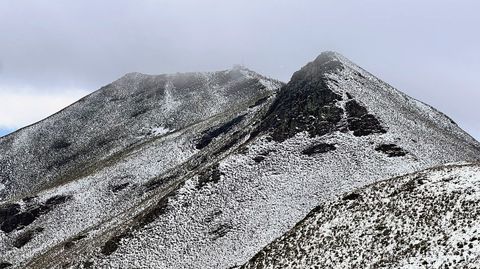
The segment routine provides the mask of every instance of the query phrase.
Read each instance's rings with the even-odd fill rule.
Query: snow
[[[226,268],[244,263],[269,243],[289,230],[319,203],[329,201],[345,192],[391,177],[450,162],[478,159],[480,149],[476,143],[443,116],[428,107],[422,106],[352,64],[344,62],[349,67],[338,73],[326,74],[327,78],[338,80],[329,86],[343,97],[348,92],[378,118],[388,130],[387,134],[357,137],[349,133],[334,132],[321,137],[310,137],[305,133],[300,133],[282,143],[272,141],[262,134],[247,143],[248,135],[263,118],[282,83],[264,77],[244,68],[215,72],[151,76],[138,73],[129,74],[55,116],[11,135],[9,139],[0,139],[0,153],[1,177],[8,176],[6,186],[0,193],[0,201],[19,202],[26,194],[39,196],[33,201],[43,201],[56,194],[72,194],[73,199],[36,220],[27,229],[41,227],[45,229],[19,250],[9,243],[24,231],[16,231],[8,235],[0,232],[0,249],[4,259],[14,261],[19,266],[31,261],[39,262],[31,266],[57,268],[71,262],[71,267],[80,266],[83,261],[93,261],[95,268]],[[194,145],[206,131],[221,125],[239,115],[245,115],[244,119],[227,133],[216,137],[208,147],[198,151]],[[152,221],[130,230],[136,223],[135,217],[146,213],[173,189],[165,211]],[[406,156],[392,158],[375,150],[376,145],[392,142],[409,152]],[[110,255],[101,255],[100,250],[107,240],[125,230],[130,234],[120,240],[118,249]],[[336,143],[336,150],[312,156],[302,154],[302,150],[316,143]],[[63,249],[63,243],[84,232],[89,236],[75,244],[79,246],[62,252],[62,260],[55,257],[54,246]],[[218,182],[211,181],[200,187],[199,181],[206,168],[218,164],[220,176]],[[47,169],[60,156],[73,156],[80,154],[79,159],[51,171]],[[72,146],[52,151],[52,143],[65,137],[71,138]],[[147,183],[177,174],[150,192],[146,191]],[[256,101],[269,96],[266,103],[250,108]],[[114,193],[112,188],[127,183],[126,189]],[[238,135],[238,140],[230,149],[223,149]],[[253,161],[259,154],[266,158],[260,162]],[[98,144],[102,138],[108,138],[103,147]],[[42,259],[33,259],[38,254],[46,254]],[[31,154],[27,152],[41,152],[47,155]]]
[[[153,129],[152,130],[153,134],[157,136],[163,135],[168,133],[173,131],[167,128],[162,127],[158,127]]]
[[[355,200],[336,199],[322,203],[308,216],[287,233],[269,245],[257,256],[242,268],[289,268],[293,266],[304,268],[317,266],[321,268],[367,268],[374,267],[403,268],[445,268],[449,266],[456,268],[477,268],[480,264],[479,220],[480,216],[477,206],[480,199],[480,164],[453,164],[379,182],[354,191],[360,196]],[[405,186],[413,186],[406,190]]]

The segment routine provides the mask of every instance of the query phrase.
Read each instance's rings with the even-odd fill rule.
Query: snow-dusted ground
[[[0,146],[6,151],[0,155],[5,186],[2,205],[17,203],[25,210],[42,203],[54,195],[71,195],[70,199],[43,214],[25,228],[8,233],[0,233],[0,251],[5,254],[0,259],[18,267],[49,268],[71,267],[120,268],[226,268],[244,263],[273,240],[289,230],[320,202],[329,200],[343,193],[379,180],[450,162],[480,160],[480,145],[445,116],[431,108],[402,94],[337,54],[327,52],[305,67],[283,91],[296,91],[295,85],[320,81],[341,98],[333,104],[342,111],[341,120],[324,135],[312,137],[305,132],[293,130],[295,134],[281,143],[270,138],[272,130],[265,129],[266,115],[275,115],[277,107],[270,106],[286,96],[275,92],[281,84],[244,69],[204,74],[152,76],[132,73],[54,117],[0,140]],[[92,144],[83,138],[88,135],[119,139],[108,151],[102,150],[86,153],[80,150],[78,159],[60,169],[62,175],[72,175],[65,180],[45,169],[61,155],[55,154],[45,163],[40,160],[27,165],[37,155],[33,153],[24,160],[17,154],[38,150],[53,140],[45,138],[38,143],[32,143],[36,133],[67,121],[74,114],[79,123],[60,125],[75,148]],[[385,131],[358,136],[345,127],[350,118],[345,104],[354,100],[374,116]],[[35,231],[33,238],[20,248],[13,246],[27,231]],[[56,184],[41,188],[43,173]],[[25,202],[19,200],[38,189],[37,197]],[[313,87],[304,92],[308,96],[323,96]],[[71,152],[68,143],[57,143],[55,148]],[[89,127],[81,136],[70,134],[80,127]],[[100,117],[83,120],[86,111]],[[119,104],[104,103],[107,96],[111,102],[122,100]],[[286,109],[294,100],[285,99]],[[340,68],[323,68],[336,63]],[[263,131],[257,136],[253,135],[259,128]],[[13,175],[22,175],[17,183]]]
[[[37,217],[34,221],[9,232],[0,231],[0,262],[13,261],[14,267],[20,267],[37,255],[44,254],[55,245],[63,248],[64,243],[82,235],[82,240],[102,234],[143,210],[142,202],[149,197],[148,183],[163,176],[171,170],[179,167],[188,160],[194,159],[197,152],[192,144],[201,132],[224,122],[240,111],[251,112],[250,118],[254,117],[258,108],[248,109],[259,99],[273,94],[282,84],[273,80],[266,83],[268,79],[244,69],[210,73],[179,74],[168,76],[166,83],[163,76],[149,76],[141,74],[130,74],[59,113],[35,125],[23,129],[0,140],[0,156],[2,189],[0,189],[0,227],[9,215],[2,215],[10,205],[20,205],[22,213],[36,215],[35,210],[43,205],[47,199],[58,195],[72,198]],[[63,163],[53,172],[44,166],[65,156],[78,156],[80,169],[69,163]],[[106,150],[89,140],[90,135],[109,141],[115,145]],[[133,107],[150,107],[149,111],[132,120],[128,111]],[[59,137],[66,137],[58,152],[43,144],[54,143]],[[83,115],[89,106],[94,106],[97,119],[83,119]],[[38,230],[32,238],[19,248],[15,246],[25,235]],[[164,89],[165,93],[139,100],[134,96],[150,94]],[[45,150],[46,159],[35,159],[35,151]],[[60,181],[52,187],[41,186],[44,181]],[[90,157],[91,153],[81,149],[89,148],[99,154]],[[49,135],[36,140],[38,134],[47,131]],[[60,172],[68,176],[57,177]],[[51,179],[43,179],[42,174]],[[125,211],[126,217],[120,218]],[[177,119],[173,122],[173,113]],[[116,98],[122,101],[111,101]]]
[[[287,233],[266,247],[242,268],[423,268],[480,268],[480,262],[480,168],[479,164],[451,164],[379,182],[345,195],[341,198],[320,204],[303,220]]]

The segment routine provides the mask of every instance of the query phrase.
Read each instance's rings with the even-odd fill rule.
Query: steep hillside
[[[136,73],[129,74],[95,92],[49,118],[0,139],[0,198],[6,199],[30,195],[34,192],[77,179],[86,174],[86,170],[95,170],[99,163],[127,149],[133,149],[159,136],[170,134],[224,113],[241,110],[270,95],[282,85],[278,82],[267,79],[250,71],[239,69],[210,73],[193,73],[155,76]]]
[[[153,77],[136,74],[127,76],[51,118],[0,140],[2,163],[7,165],[2,204],[0,212],[5,216],[0,234],[1,259],[13,267],[48,268],[90,267],[103,268],[226,268],[243,264],[266,245],[289,230],[320,202],[329,200],[343,193],[379,180],[451,162],[480,160],[480,145],[447,117],[432,108],[397,91],[336,53],[324,53],[294,74],[290,82],[277,91],[281,84],[244,69],[206,74],[175,75],[160,83],[165,90],[163,95],[155,96],[156,87],[150,86],[150,80],[156,81],[166,76]],[[49,148],[32,140],[48,125],[62,127],[51,133],[53,137],[65,136],[69,142],[57,147]],[[114,136],[115,147],[106,151],[91,144],[93,140],[81,139],[88,134],[98,135],[100,140]],[[140,97],[126,94],[120,106],[111,105],[107,98],[110,88],[120,92],[141,92]],[[63,159],[62,150],[77,157],[51,172],[48,164]],[[128,112],[144,107],[154,107],[132,118]],[[96,117],[83,120],[82,116],[88,108],[95,112]],[[216,79],[203,79],[197,88],[196,77]],[[42,138],[50,144],[57,139]],[[93,150],[76,151],[77,147]],[[36,170],[26,164],[42,168]],[[101,110],[106,105],[111,110]],[[64,117],[62,122],[54,117]]]
[[[347,194],[336,200],[323,203],[310,212],[308,216],[287,233],[269,245],[260,252],[242,268],[480,268],[480,177],[480,164],[451,164],[380,182],[374,184]]]
[[[150,196],[157,185],[167,188],[179,182],[163,180],[174,167],[177,171],[192,170],[216,157],[207,145],[216,136],[229,131],[236,124],[247,125],[268,107],[271,98],[282,85],[280,82],[266,78],[246,69],[238,69],[209,73],[197,73],[153,76],[138,74],[130,74],[90,95],[50,118],[0,139],[0,198],[0,261],[12,261],[15,266],[23,265],[37,255],[44,254],[51,248],[76,238],[83,238],[82,234],[103,225],[117,225],[122,222],[116,218],[123,212],[134,215],[143,209],[140,204]]]

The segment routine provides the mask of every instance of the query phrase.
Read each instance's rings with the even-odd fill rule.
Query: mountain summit
[[[289,230],[319,204],[374,182],[446,163],[480,160],[480,144],[442,113],[396,90],[337,53],[327,51],[295,73],[287,85],[242,68],[216,72],[151,76],[137,73],[129,74],[45,120],[0,139],[0,251],[3,264],[16,268],[228,268],[243,265],[264,247]]]

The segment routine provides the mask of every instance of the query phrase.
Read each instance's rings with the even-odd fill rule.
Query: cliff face
[[[480,145],[447,117],[430,107],[399,92],[336,53],[324,53],[294,74],[286,86],[245,69],[237,69],[219,72],[152,76],[129,74],[50,118],[0,139],[1,214],[0,251],[6,254],[0,259],[19,267],[76,267],[225,268],[243,264],[265,246],[290,229],[318,204],[359,187],[387,178],[450,162],[480,160]]]

